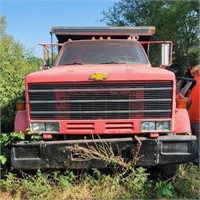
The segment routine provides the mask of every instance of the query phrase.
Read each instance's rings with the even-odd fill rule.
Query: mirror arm
[[[163,68],[167,67],[168,66],[172,65],[172,59],[173,47],[173,43],[170,41],[140,41],[140,44],[148,44],[148,49],[149,47],[149,45],[152,44],[161,44],[162,46],[162,63],[160,67]],[[149,51],[148,54],[150,53]]]

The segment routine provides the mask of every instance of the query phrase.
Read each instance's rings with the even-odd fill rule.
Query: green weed
[[[34,134],[29,131],[28,134],[24,135],[26,134],[20,132],[2,133],[0,139],[1,153],[0,158],[0,162],[4,165],[8,163],[9,165],[8,161],[10,161],[10,144],[14,143],[14,142],[27,139],[28,140],[40,140],[42,138],[41,134]]]
[[[23,140],[25,139],[25,135],[23,133],[17,132],[14,132],[10,133],[2,133],[0,139],[1,152],[0,161],[4,166],[9,159],[10,159],[10,149],[9,147],[11,143],[16,141],[17,140]]]
[[[171,182],[161,181],[160,181],[156,183],[156,189],[155,187],[156,191],[156,198],[169,198],[173,196],[173,187]]]
[[[195,165],[191,164],[184,164],[186,165],[181,165],[180,168],[179,172],[176,177],[175,176],[172,182],[176,191],[177,196],[182,197],[184,197],[194,199],[199,199],[200,193],[200,174],[199,170]]]

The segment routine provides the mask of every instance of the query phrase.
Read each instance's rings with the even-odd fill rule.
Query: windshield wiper
[[[126,64],[126,62],[124,61],[120,61],[116,62],[112,61],[113,62],[103,62],[98,64]]]
[[[75,62],[71,63],[66,63],[63,65],[83,65],[83,63],[79,62]]]

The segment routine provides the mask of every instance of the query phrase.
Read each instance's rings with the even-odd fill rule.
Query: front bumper
[[[80,147],[101,149],[103,148],[112,149],[112,152],[108,153],[111,157],[123,158],[127,162],[135,160],[135,161],[136,166],[152,166],[168,164],[176,164],[189,162],[194,160],[196,145],[196,136],[176,135],[172,135],[170,136],[161,136],[155,139],[140,137],[136,140],[132,137],[127,138],[97,139],[83,140],[44,141],[20,141],[11,145],[11,162],[14,169],[28,170],[39,169],[75,169],[98,168],[106,168],[111,167],[112,163],[107,159],[101,159],[88,157],[88,158],[79,157],[74,151],[76,144]],[[134,156],[137,156],[136,161]]]

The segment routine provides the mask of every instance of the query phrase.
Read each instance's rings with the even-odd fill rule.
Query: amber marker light
[[[25,110],[25,102],[23,101],[20,101],[16,102],[16,110],[20,111],[21,110]]]
[[[187,105],[187,101],[184,99],[179,98],[181,99],[177,99],[177,108],[182,109],[186,109]]]

